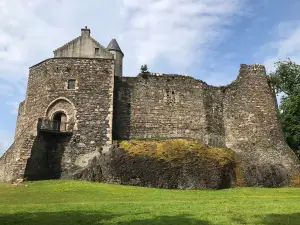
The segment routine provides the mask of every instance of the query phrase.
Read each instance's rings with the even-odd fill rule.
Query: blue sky
[[[272,70],[272,66],[275,61],[289,57],[296,62],[300,62],[300,1],[294,0],[167,0],[42,0],[0,0],[0,102],[1,106],[0,115],[0,155],[6,150],[13,141],[18,103],[25,98],[28,72],[29,67],[45,59],[53,56],[53,50],[80,35],[80,29],[87,25],[91,30],[92,36],[101,43],[106,46],[112,38],[116,38],[125,54],[124,63],[124,76],[135,76],[139,71],[140,65],[146,63],[151,72],[157,72],[185,74],[201,79],[212,85],[227,85],[237,77],[240,64],[251,64],[255,63],[264,64],[268,70]]]

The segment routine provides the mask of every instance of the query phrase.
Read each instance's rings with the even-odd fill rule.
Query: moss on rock
[[[294,187],[300,187],[300,174],[297,175],[291,178],[291,186]]]
[[[227,188],[239,186],[280,187],[290,184],[289,174],[283,165],[271,164],[259,164],[253,161],[245,161],[237,154],[230,149],[226,148],[213,148],[194,140],[178,139],[169,139],[165,140],[159,139],[151,140],[140,140],[122,141],[116,144],[107,152],[100,154],[97,158],[90,162],[89,166],[73,174],[74,178],[87,180],[98,181],[128,185],[134,185],[147,187],[166,188],[189,189],[214,189]],[[292,179],[291,185],[298,186],[300,183],[299,176]]]
[[[189,156],[196,157],[201,160],[213,160],[217,162],[222,166],[223,166],[229,163],[234,162],[235,157],[235,153],[231,149],[225,148],[213,148],[194,140],[180,139],[169,139],[167,140],[140,140],[124,141],[120,142],[120,148],[122,148],[131,154],[136,156],[139,155],[152,157],[168,161],[172,161],[174,160],[183,162],[191,160]]]
[[[213,189],[228,188],[235,185],[235,155],[233,151],[229,149],[224,149],[212,148],[197,141],[181,139],[170,139],[168,140],[140,140],[124,141],[120,142],[118,148],[114,148],[110,151],[102,155],[102,171],[105,182],[151,187],[164,188],[193,189]]]

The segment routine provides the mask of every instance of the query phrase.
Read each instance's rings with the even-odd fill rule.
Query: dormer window
[[[76,83],[76,79],[69,79],[68,82],[68,89],[75,89]]]
[[[95,48],[95,54],[98,55],[99,55],[99,48]]]

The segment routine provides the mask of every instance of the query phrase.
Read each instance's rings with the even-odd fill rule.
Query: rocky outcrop
[[[94,157],[86,168],[74,172],[71,178],[93,181],[101,181],[109,183],[116,183],[126,185],[132,185],[148,187],[186,189],[212,189],[229,188],[235,185],[235,168],[234,153],[229,149],[212,149],[195,141],[181,140],[153,141],[137,141],[121,143],[121,148],[116,146],[106,153],[103,153],[98,156]],[[217,155],[213,155],[218,151]]]
[[[238,186],[261,187],[281,187],[290,184],[290,175],[285,167],[280,164],[260,164],[249,161],[244,161],[236,154],[232,155],[233,151],[229,149],[215,149],[199,143],[200,148],[183,149],[187,147],[187,145],[192,146],[195,141],[181,140],[157,141],[136,141],[126,142],[120,146],[115,146],[106,153],[102,153],[94,157],[85,168],[76,171],[68,178],[92,181],[96,181],[126,185],[131,185],[147,187],[177,189],[216,189],[229,188]],[[169,144],[166,150],[166,145],[155,146],[156,142]]]
[[[188,160],[184,162],[179,160],[169,161],[161,159],[158,159],[147,156],[137,155],[133,156],[123,149],[117,148],[110,152],[102,155],[101,164],[102,169],[103,181],[110,183],[116,183],[126,185],[134,185],[148,187],[186,189],[211,189],[230,188],[235,182],[235,174],[234,170],[235,166],[234,161],[222,166],[216,161],[212,160],[204,160],[198,159],[194,155],[190,155]]]
[[[272,187],[281,187],[290,184],[290,177],[288,171],[283,165],[279,164],[256,164],[253,162],[254,163],[245,165],[243,174],[244,186],[254,187],[253,186],[267,187],[271,188]]]

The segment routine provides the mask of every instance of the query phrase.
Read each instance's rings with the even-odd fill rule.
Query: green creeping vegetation
[[[300,217],[300,188],[263,189],[259,188],[237,188],[214,191],[210,190],[170,190],[114,185],[76,181],[51,181],[29,182],[16,186],[0,183],[0,224],[27,225],[70,225],[114,225],[216,225],[225,225],[256,224],[277,225],[281,224],[299,225]]]
[[[195,157],[195,156],[202,160],[211,160],[216,161],[222,166],[226,165],[231,162],[234,162],[235,158],[235,154],[231,149],[223,148],[213,148],[194,140],[180,139],[168,139],[166,140],[140,140],[124,141],[120,142],[120,148],[124,149],[128,152],[133,155],[142,155],[170,161],[173,160],[190,160],[189,156]]]

